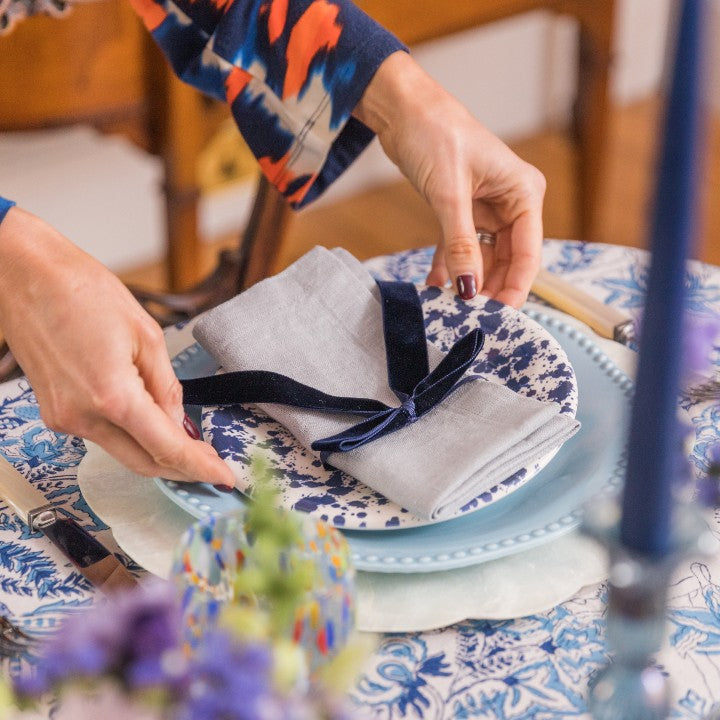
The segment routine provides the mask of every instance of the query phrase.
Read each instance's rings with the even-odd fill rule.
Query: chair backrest
[[[44,16],[35,16],[18,23],[10,33],[0,38],[0,131],[26,130],[86,122],[104,131],[120,131],[141,145],[148,145],[144,56],[146,44],[145,32],[127,3],[113,1],[82,4],[60,19]]]
[[[197,158],[202,148],[229,111],[222,103],[210,101],[175,77],[166,60],[128,3],[116,0],[98,0],[90,3],[80,3],[61,19],[39,15],[22,20],[7,34],[0,37],[0,132],[56,127],[80,122],[89,124],[103,132],[121,133],[143,149],[162,158],[165,168],[165,184],[169,286],[174,290],[190,287],[197,279],[199,247],[197,224]]]
[[[592,26],[594,34],[605,34],[610,38],[614,24],[614,0],[454,0],[450,2],[440,2],[429,0],[354,0],[358,6],[409,45],[413,45],[535,10],[544,10],[571,16],[587,27]]]

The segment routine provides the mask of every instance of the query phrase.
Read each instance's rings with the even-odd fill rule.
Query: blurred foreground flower
[[[716,507],[720,506],[720,443],[709,447],[709,461],[707,472],[699,478],[697,489],[697,497],[700,503],[707,507]]]
[[[299,677],[296,669],[305,667],[295,662],[288,681],[281,671],[288,648],[285,642],[273,643],[267,638],[241,638],[225,628],[207,631],[191,655],[182,651],[182,633],[176,590],[170,583],[157,581],[71,617],[45,645],[33,673],[20,676],[14,684],[18,697],[26,702],[55,692],[62,704],[55,720],[171,720],[311,720],[350,717],[347,707],[325,685]]]
[[[21,696],[35,696],[54,688],[68,679],[83,682],[106,677],[116,679],[124,689],[136,691],[157,686],[170,679],[166,666],[166,654],[180,646],[180,616],[175,592],[168,583],[152,582],[143,586],[139,591],[116,595],[112,601],[68,618],[60,630],[45,643],[40,662],[32,675],[23,675],[17,680],[16,687]]]
[[[683,385],[687,388],[710,381],[718,372],[718,363],[720,359],[720,318],[706,315],[692,315],[686,313],[683,343]],[[684,452],[678,455],[676,473],[679,485],[689,487],[700,504],[707,507],[717,507],[720,503],[720,444],[705,448],[706,470],[696,476],[696,482],[693,488],[690,458],[695,448],[696,434],[694,425],[683,415],[683,422],[680,427],[684,429]]]
[[[707,375],[713,370],[715,363],[718,359],[718,344],[720,336],[720,319],[714,316],[694,315],[687,314],[685,322],[683,358],[685,381],[689,384]]]
[[[312,562],[289,560],[305,544],[301,526],[293,516],[274,507],[275,495],[260,484],[248,513],[247,527],[251,529],[253,563],[239,563],[231,569],[221,562],[219,570],[233,590],[193,627],[193,643],[187,642],[188,616],[183,616],[178,589],[172,582],[152,581],[130,593],[119,594],[85,612],[67,618],[60,630],[45,643],[35,668],[17,678],[15,687],[18,698],[26,703],[51,694],[59,697],[60,707],[55,720],[265,720],[347,720],[352,716],[342,697],[367,651],[358,654],[355,647],[335,648],[336,656],[310,675],[306,652],[292,637],[298,611],[321,578]],[[256,468],[256,474],[261,480],[265,472]]]

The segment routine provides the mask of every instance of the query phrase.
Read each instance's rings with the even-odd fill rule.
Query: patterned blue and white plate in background
[[[340,471],[324,469],[317,454],[299,445],[294,436],[281,425],[251,406],[236,406],[205,408],[202,419],[203,433],[234,471],[240,492],[249,493],[252,489],[252,480],[248,471],[251,457],[259,452],[266,457],[275,471],[283,506],[306,512],[338,527],[355,530],[383,530],[416,527],[437,521],[418,518],[377,492]],[[505,385],[519,393],[542,401],[558,403],[561,412],[576,415],[578,397],[575,373],[560,344],[546,330],[522,313],[494,301],[479,297],[469,303],[460,300],[453,292],[427,286],[420,291],[428,340],[446,352],[455,342],[478,325],[485,331],[486,339],[478,361],[467,375]],[[524,485],[551,460],[559,448],[483,493],[460,510],[456,516],[467,514],[493,503]]]

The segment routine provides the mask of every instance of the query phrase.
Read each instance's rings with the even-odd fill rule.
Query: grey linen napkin
[[[387,385],[387,370],[379,295],[375,282],[362,265],[347,252],[316,247],[283,272],[261,282],[202,316],[194,330],[195,337],[225,370],[268,370],[280,373],[330,394],[374,398],[394,407],[401,403]],[[460,387],[417,422],[349,452],[331,454],[327,461],[421,518],[442,519],[454,515],[463,505],[565,442],[579,427],[577,420],[560,413],[557,405],[524,397],[503,386],[477,379]],[[359,416],[324,413],[269,403],[258,407],[288,428],[307,449],[314,440],[334,435],[362,420]],[[428,344],[430,368],[436,367],[444,353]]]

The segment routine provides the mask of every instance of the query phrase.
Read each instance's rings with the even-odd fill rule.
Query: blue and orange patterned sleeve
[[[9,211],[14,205],[15,207],[15,202],[0,196],[0,224],[2,222]]]
[[[300,208],[321,194],[351,163],[374,136],[370,129],[350,115],[380,64],[389,54],[404,48],[400,42],[348,0],[130,0],[180,78],[208,94],[228,102],[237,125],[268,179],[280,190],[293,207]]]

